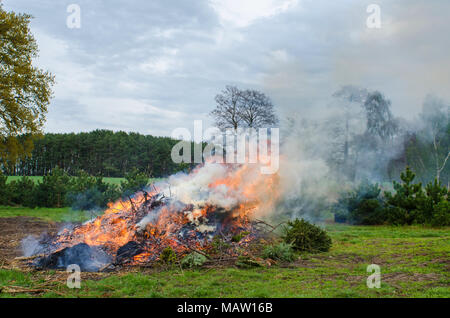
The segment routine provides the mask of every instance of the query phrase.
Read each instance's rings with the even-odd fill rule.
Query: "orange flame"
[[[198,233],[207,232],[209,229],[205,221],[219,213],[223,213],[219,207],[208,205],[195,207],[187,206],[180,211],[179,205],[170,203],[161,207],[156,211],[149,211],[156,214],[154,221],[148,223],[142,234],[138,229],[137,225],[145,215],[139,214],[147,198],[158,194],[159,189],[155,189],[147,195],[140,191],[131,198],[117,201],[108,205],[108,209],[99,217],[76,228],[72,231],[66,230],[59,236],[57,241],[61,248],[83,243],[93,246],[100,246],[115,254],[119,248],[141,236],[145,240],[152,242],[143,253],[134,256],[133,261],[137,263],[141,263],[153,256],[164,246],[170,246],[176,251],[181,252],[189,249],[179,241],[178,236],[183,231],[183,238],[195,238],[189,244],[195,244],[195,248],[202,249],[204,245],[202,241],[197,239]],[[247,164],[238,166],[227,166],[227,175],[211,182],[208,187],[212,189],[222,186],[226,187],[228,196],[235,198],[238,203],[222,220],[220,226],[229,226],[237,228],[246,228],[253,217],[263,216],[271,210],[278,195],[277,191],[278,175],[261,175],[258,165]],[[200,169],[196,169],[189,177],[194,176]]]

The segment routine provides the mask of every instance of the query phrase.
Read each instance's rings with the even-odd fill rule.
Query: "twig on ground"
[[[98,272],[102,272],[112,265],[114,264],[111,263],[109,263],[101,267],[98,271]]]
[[[31,260],[39,257],[43,257],[45,255],[43,254],[37,254],[39,255],[35,255],[26,257],[24,256],[20,257],[16,257],[13,259],[21,261],[26,260]]]

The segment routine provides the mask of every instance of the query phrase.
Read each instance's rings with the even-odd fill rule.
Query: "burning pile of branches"
[[[180,257],[193,251],[205,255],[213,240],[218,237],[225,241],[232,242],[227,249],[227,253],[233,254],[236,247],[248,244],[259,235],[262,222],[255,219],[273,206],[277,175],[262,175],[256,165],[231,166],[215,164],[200,167],[188,175],[184,174],[170,177],[166,183],[156,185],[110,205],[103,215],[81,225],[61,231],[57,236],[48,238],[40,242],[41,246],[39,253],[44,255],[34,260],[34,265],[40,268],[65,268],[71,264],[78,264],[84,271],[97,271],[112,267],[132,265],[147,265],[159,260],[162,251],[169,247]],[[237,235],[241,236],[238,240],[234,239]]]

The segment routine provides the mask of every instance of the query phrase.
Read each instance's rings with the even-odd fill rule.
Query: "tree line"
[[[2,166],[3,174],[25,176],[44,176],[51,172],[55,167],[59,167],[70,175],[75,175],[80,169],[91,175],[107,177],[123,177],[135,169],[149,177],[164,177],[190,168],[190,164],[184,163],[177,164],[172,161],[171,156],[172,147],[180,141],[167,137],[156,137],[137,133],[115,132],[107,130],[97,130],[90,132],[56,134],[50,133],[46,134],[41,138],[36,140],[31,156],[26,156],[14,162],[8,162]]]

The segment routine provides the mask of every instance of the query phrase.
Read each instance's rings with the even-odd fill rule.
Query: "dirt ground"
[[[44,233],[52,234],[57,232],[63,224],[44,221],[38,218],[19,216],[21,217],[5,218],[0,218],[0,264],[7,264],[13,261],[15,257],[19,257],[22,256],[21,241],[29,235],[34,235],[38,237]]]

